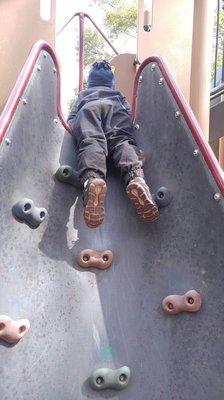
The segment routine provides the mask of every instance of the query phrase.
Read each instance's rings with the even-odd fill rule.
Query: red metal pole
[[[83,90],[83,81],[84,63],[84,23],[85,15],[84,13],[80,13],[79,16],[79,92]]]
[[[112,48],[116,55],[120,54],[118,52],[107,37],[87,13],[78,12],[73,15],[69,20],[61,29],[57,34],[58,35],[62,32],[73,19],[77,16],[79,17],[79,92],[83,90],[83,82],[84,62],[84,21],[85,17],[89,19],[93,25],[101,35],[111,48]]]

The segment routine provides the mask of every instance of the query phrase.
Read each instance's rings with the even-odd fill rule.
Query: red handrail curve
[[[162,57],[156,55],[152,55],[143,62],[140,66],[136,74],[134,83],[132,105],[132,118],[134,119],[136,116],[136,107],[137,93],[139,78],[143,70],[148,64],[153,62],[157,64],[160,69],[163,76],[186,122],[209,168],[223,196],[224,194],[224,173],[219,164],[214,154],[201,129],[191,109],[179,87],[176,82],[167,64]]]
[[[111,48],[112,48],[116,55],[120,54],[118,52],[112,44],[111,41],[110,41],[99,27],[90,16],[90,15],[84,12],[76,12],[67,22],[60,30],[57,34],[58,35],[64,30],[73,19],[77,16],[83,16],[84,18],[88,18],[101,35]]]
[[[224,195],[224,174],[211,148],[206,140],[200,127],[195,117],[186,100],[174,79],[168,66],[162,58],[158,56],[151,56],[142,63],[139,68],[136,75],[134,84],[132,106],[132,115],[135,119],[137,92],[139,77],[143,70],[149,63],[154,62],[158,65],[166,82],[172,93],[179,107],[179,108],[187,123],[215,180],[222,194]],[[65,120],[61,109],[60,94],[60,72],[58,59],[52,47],[46,41],[38,41],[33,47],[23,67],[4,109],[0,117],[0,142],[1,144],[23,94],[28,84],[40,52],[45,50],[52,57],[56,69],[57,77],[57,110],[58,116],[62,124],[67,131],[72,134],[72,130],[71,129]]]
[[[57,79],[57,113],[60,120],[62,124],[67,131],[72,134],[72,130],[71,129],[65,120],[61,108],[61,104],[60,73],[59,62],[55,53],[51,46],[47,42],[40,40],[34,44],[27,59],[24,64],[19,76],[8,100],[0,117],[0,144],[4,137],[13,117],[16,110],[23,94],[28,84],[33,71],[35,67],[36,63],[41,51],[45,51],[50,54],[53,60],[56,69]]]

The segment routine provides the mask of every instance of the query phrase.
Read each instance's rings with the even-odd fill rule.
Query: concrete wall
[[[181,89],[189,103],[207,139],[209,135],[210,84],[212,49],[212,31],[214,20],[213,16],[215,3],[214,0],[153,0],[152,24],[152,28],[150,32],[145,32],[143,28],[144,20],[144,4],[148,0],[139,0],[138,41],[138,57],[141,62],[150,55],[157,54],[161,56],[166,60],[172,71]]]
[[[132,103],[133,86],[136,70],[136,68],[134,64],[136,57],[134,54],[124,53],[126,54],[122,54],[115,56],[111,61],[111,66],[112,64],[115,68],[115,72],[116,84],[117,89],[123,93],[131,105]]]
[[[167,62],[171,68],[177,81],[186,97],[189,101],[190,93],[191,56],[192,46],[193,19],[194,5],[194,0],[153,0],[153,7],[152,28],[150,32],[145,32],[143,28],[144,20],[143,16],[144,8],[144,0],[139,0],[138,34],[138,57],[140,62],[141,62],[150,55],[155,54],[162,56]]]
[[[1,0],[0,3],[0,85],[1,89],[0,96],[0,112],[1,112],[16,81],[22,66],[28,55],[31,48],[36,41],[43,39],[47,41],[53,46],[55,45],[55,0],[51,0],[51,20],[45,21],[40,18],[40,0]]]
[[[190,105],[207,139],[209,138],[209,125],[210,103],[210,83],[211,71],[212,49],[213,30],[214,0],[194,0],[194,22],[192,42],[191,78],[190,87]]]

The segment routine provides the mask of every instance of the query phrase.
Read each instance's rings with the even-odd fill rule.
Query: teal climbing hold
[[[101,368],[94,371],[93,372],[90,377],[89,380],[91,387],[95,390],[113,389],[117,390],[121,390],[127,387],[130,380],[131,373],[129,367],[125,366],[122,367],[114,370],[107,368]]]
[[[63,165],[61,166],[60,166],[54,175],[57,180],[63,183],[66,183],[76,187],[81,187],[79,179],[78,174],[71,166],[67,165]]]

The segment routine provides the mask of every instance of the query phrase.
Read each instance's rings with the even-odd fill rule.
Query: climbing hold
[[[4,315],[0,315],[0,339],[5,341],[11,344],[16,343],[27,333],[30,327],[30,323],[27,319],[23,319],[15,321],[13,320],[8,316]]]
[[[12,208],[12,213],[14,217],[18,222],[25,223],[30,227],[32,228],[36,228],[45,220],[48,215],[47,210],[44,208],[37,208],[32,200],[27,198],[23,198],[15,204]]]
[[[161,208],[169,205],[172,199],[172,196],[170,191],[165,187],[160,187],[157,191],[153,196],[155,203],[156,201],[157,206]]]
[[[183,295],[170,295],[163,299],[162,306],[165,312],[169,314],[177,314],[184,311],[191,312],[196,312],[201,309],[202,301],[201,296],[198,292],[194,290],[190,290]]]
[[[102,251],[96,251],[91,249],[87,249],[82,251],[78,254],[78,255],[76,260],[78,265],[83,268],[96,268],[104,270],[110,267],[112,263],[113,259],[113,255],[112,251],[108,250]]]
[[[110,389],[121,390],[127,387],[130,379],[131,373],[129,367],[125,366],[122,367],[114,370],[107,368],[101,368],[94,371],[91,375],[89,379],[90,384],[93,389],[98,390]]]
[[[76,187],[81,187],[78,174],[71,166],[67,165],[63,165],[59,167],[54,176],[59,181],[63,183],[67,183]]]

